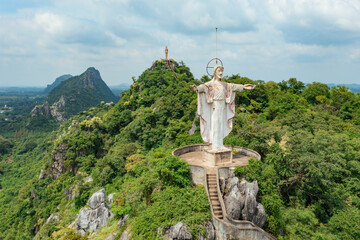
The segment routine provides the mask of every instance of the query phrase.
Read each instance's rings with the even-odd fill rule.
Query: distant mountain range
[[[337,84],[331,83],[327,85],[331,88],[335,86],[342,85],[340,86],[344,86],[348,88],[353,92],[355,93],[356,92],[360,92],[360,84]]]
[[[125,89],[129,89],[130,85],[131,84],[122,83],[122,84],[114,86],[109,86],[109,87],[111,90],[115,95],[116,96],[120,96],[122,91],[127,90]]]

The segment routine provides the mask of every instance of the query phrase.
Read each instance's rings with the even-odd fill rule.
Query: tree
[[[324,96],[327,98],[329,98],[330,93],[329,92],[330,89],[328,85],[326,84],[321,83],[317,82],[313,82],[312,84],[307,84],[306,88],[305,89],[302,93],[302,94],[307,101],[312,104],[316,104],[319,103],[316,99],[317,96]]]
[[[295,94],[298,94],[302,92],[305,86],[303,82],[299,81],[295,78],[291,78],[287,81],[284,80],[278,84],[280,88],[281,91],[288,91]]]

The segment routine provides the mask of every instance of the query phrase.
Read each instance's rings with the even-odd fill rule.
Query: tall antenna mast
[[[217,56],[217,35],[218,29],[216,26],[216,65],[218,63]]]
[[[218,58],[217,57],[217,50],[218,46],[217,41],[218,43],[217,37],[218,39],[217,32],[218,34],[218,29],[216,26],[216,57],[210,60],[207,65],[206,67],[206,71],[209,76],[211,77],[214,75],[211,73],[209,73],[209,69],[214,70],[214,67],[219,64],[221,64],[222,67],[223,65],[222,61]],[[213,66],[212,65],[212,64],[215,59],[215,64],[217,65]]]

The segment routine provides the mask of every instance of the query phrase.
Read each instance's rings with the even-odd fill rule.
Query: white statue
[[[193,91],[197,91],[198,95],[198,107],[197,112],[200,117],[200,127],[201,135],[204,141],[205,142],[211,144],[211,151],[229,150],[223,146],[223,139],[232,131],[232,120],[235,114],[235,92],[240,92],[244,90],[251,90],[255,88],[255,85],[249,84],[244,85],[228,83],[221,80],[223,73],[223,67],[218,65],[214,66],[214,72],[212,80],[204,84],[198,85],[200,86],[192,85],[191,87]]]

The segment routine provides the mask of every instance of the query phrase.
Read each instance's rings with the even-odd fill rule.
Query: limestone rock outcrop
[[[66,121],[67,120],[64,116],[64,113],[61,112],[61,110],[66,104],[66,102],[64,96],[61,96],[58,101],[53,104],[50,106],[48,102],[46,100],[43,104],[37,105],[34,108],[31,112],[31,116],[33,117],[37,117],[41,115],[51,117],[55,119],[58,122],[62,123]]]
[[[205,226],[206,228],[206,236],[202,236],[199,232],[199,239],[202,240],[215,240],[216,238],[216,234],[214,226],[212,222],[210,221],[208,221]]]
[[[65,172],[64,160],[65,160],[66,153],[69,149],[69,147],[63,144],[59,144],[57,147],[57,148],[52,154],[52,163],[50,171],[50,173],[53,179],[57,179],[61,174],[61,173]]]
[[[237,186],[238,185],[234,185],[231,189],[228,196],[225,197],[224,201],[226,208],[227,214],[233,219],[240,219],[241,214],[241,210],[243,206],[243,199]]]
[[[168,60],[164,60],[160,61],[158,60],[154,62],[153,63],[151,67],[150,66],[150,71],[153,71],[159,64],[161,67],[161,69],[175,69],[178,65],[179,64],[174,61],[175,60],[170,59]]]
[[[37,105],[32,109],[31,114],[32,117],[40,116],[41,115],[50,116],[50,107],[48,103],[48,102],[43,103],[45,104]]]
[[[184,223],[180,222],[170,228],[167,232],[167,239],[170,240],[190,240],[192,239],[192,235],[189,229]]]
[[[119,240],[128,240],[132,237],[131,236],[130,228],[129,227],[125,229],[122,233]]]
[[[87,203],[88,207],[85,207],[81,209],[78,216],[75,221],[70,227],[73,227],[79,234],[84,235],[87,231],[95,235],[99,229],[106,224],[107,220],[114,215],[110,212],[110,207],[106,201],[105,189],[102,189],[97,192],[93,194]]]
[[[224,201],[227,214],[234,220],[246,220],[251,221],[259,227],[263,227],[267,218],[265,210],[262,204],[261,204],[256,201],[256,197],[259,189],[257,181],[255,179],[251,184],[245,180],[239,181],[238,177],[232,177],[228,179],[226,187],[228,190],[228,194],[224,196]]]
[[[129,217],[129,214],[126,215],[122,218],[120,218],[117,224],[118,229],[119,228],[123,226],[123,224],[124,226],[126,222]]]

